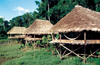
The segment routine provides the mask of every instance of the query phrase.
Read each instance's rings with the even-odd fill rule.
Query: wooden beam
[[[84,63],[86,63],[86,54],[85,56],[86,52],[86,32],[84,32]]]
[[[35,43],[35,34],[34,36],[34,45]]]
[[[54,40],[54,37],[52,33],[52,40]]]
[[[80,47],[74,50],[73,51],[74,52],[83,47],[83,46]],[[69,56],[68,55],[72,53],[72,51],[71,52],[61,57]]]
[[[86,44],[86,32],[84,32],[84,44]]]
[[[61,45],[60,47],[60,54],[62,57],[62,51],[61,53],[62,49],[61,51]],[[60,45],[61,43],[61,32],[60,34]],[[61,59],[61,58],[60,57],[60,59]]]
[[[63,56],[66,52],[67,51],[66,49],[62,55]]]
[[[93,57],[99,57],[95,55],[94,55],[90,55]],[[86,54],[86,56],[89,56],[89,54]],[[83,54],[78,54],[81,55],[85,55]],[[86,57],[86,59],[87,59],[87,58]]]
[[[61,34],[59,34],[60,38],[60,45],[61,43]]]
[[[92,57],[94,53],[95,54],[98,50],[99,52],[100,48],[98,49],[86,58],[87,60],[91,55]]]
[[[60,57],[61,60],[61,56],[58,50],[57,51],[57,47],[56,50],[58,54]]]
[[[72,53],[81,58],[81,59],[85,59],[83,58],[77,54],[73,51],[72,51],[66,47],[64,45],[60,44],[61,46],[68,50]]]
[[[25,43],[26,49],[27,47],[27,39]]]

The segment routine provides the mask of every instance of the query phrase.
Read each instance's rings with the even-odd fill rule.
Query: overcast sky
[[[10,20],[14,17],[21,15],[22,15],[27,12],[32,12],[36,10],[37,7],[38,9],[38,7],[35,2],[36,1],[42,1],[40,0],[0,0],[0,17],[4,17],[5,20]]]

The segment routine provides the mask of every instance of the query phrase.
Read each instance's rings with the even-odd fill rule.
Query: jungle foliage
[[[75,5],[80,5],[87,8],[92,9],[92,10],[100,12],[100,0],[41,0],[41,2],[37,1],[35,1],[37,6],[39,7],[36,9],[38,11],[28,12],[20,16],[16,16],[10,20],[9,21],[5,20],[3,19],[5,18],[0,18],[0,34],[1,32],[0,37],[0,39],[4,39],[7,38],[7,34],[6,34],[11,28],[15,26],[26,27],[26,28],[30,26],[35,20],[36,19],[41,19],[48,20],[49,18],[47,17],[50,17],[50,21],[52,24],[55,24],[62,18],[67,14],[73,9]]]

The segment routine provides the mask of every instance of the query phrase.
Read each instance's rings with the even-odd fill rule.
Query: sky
[[[31,12],[36,11],[36,7],[37,9],[38,7],[35,2],[36,1],[40,1],[41,3],[41,0],[0,0],[0,19],[2,17],[5,19],[3,20],[8,20],[8,21],[12,19],[14,17],[22,15],[27,12]]]

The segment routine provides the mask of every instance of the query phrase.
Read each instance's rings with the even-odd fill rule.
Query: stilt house
[[[8,36],[9,39],[18,38],[25,38],[24,31],[27,29],[24,27],[13,27],[12,29],[7,32],[7,33],[9,37]]]
[[[48,30],[54,25],[49,22],[50,21],[37,19],[27,28],[27,30],[23,33],[26,34],[26,38],[25,39],[27,44],[27,41],[34,41],[34,44],[36,40],[42,40],[42,36],[44,35],[53,34]]]
[[[99,31],[100,33],[100,12],[96,12],[84,7],[77,5],[76,5],[74,9],[64,17],[49,30],[52,31],[54,33],[59,33],[59,39],[57,40],[54,39],[50,42],[57,44],[59,44],[61,47],[56,49],[57,51],[60,56],[60,58],[62,58],[69,55],[69,54],[73,54],[72,53],[77,56],[84,60],[84,62],[85,62],[87,58],[88,58],[94,54],[100,49],[100,35]],[[94,50],[91,54],[90,52],[87,56],[88,51],[89,53],[91,49],[88,48],[90,48],[89,45],[93,45],[91,46],[97,45],[95,48],[98,50]],[[77,33],[78,35],[74,38],[68,35],[70,32],[70,34],[72,33]],[[83,54],[79,54],[75,51],[78,50],[81,48],[82,48],[84,49],[79,51],[83,52]],[[62,47],[66,50],[64,51],[60,50],[59,52],[57,49],[60,49]],[[74,46],[80,46],[78,47],[72,47]],[[97,47],[98,45],[99,47],[98,47],[99,49],[97,49]],[[72,35],[74,36],[76,34]],[[70,45],[70,47],[67,46]],[[81,56],[85,55],[84,56],[84,57]],[[68,53],[66,52],[69,51]],[[63,36],[65,37],[62,37]]]

